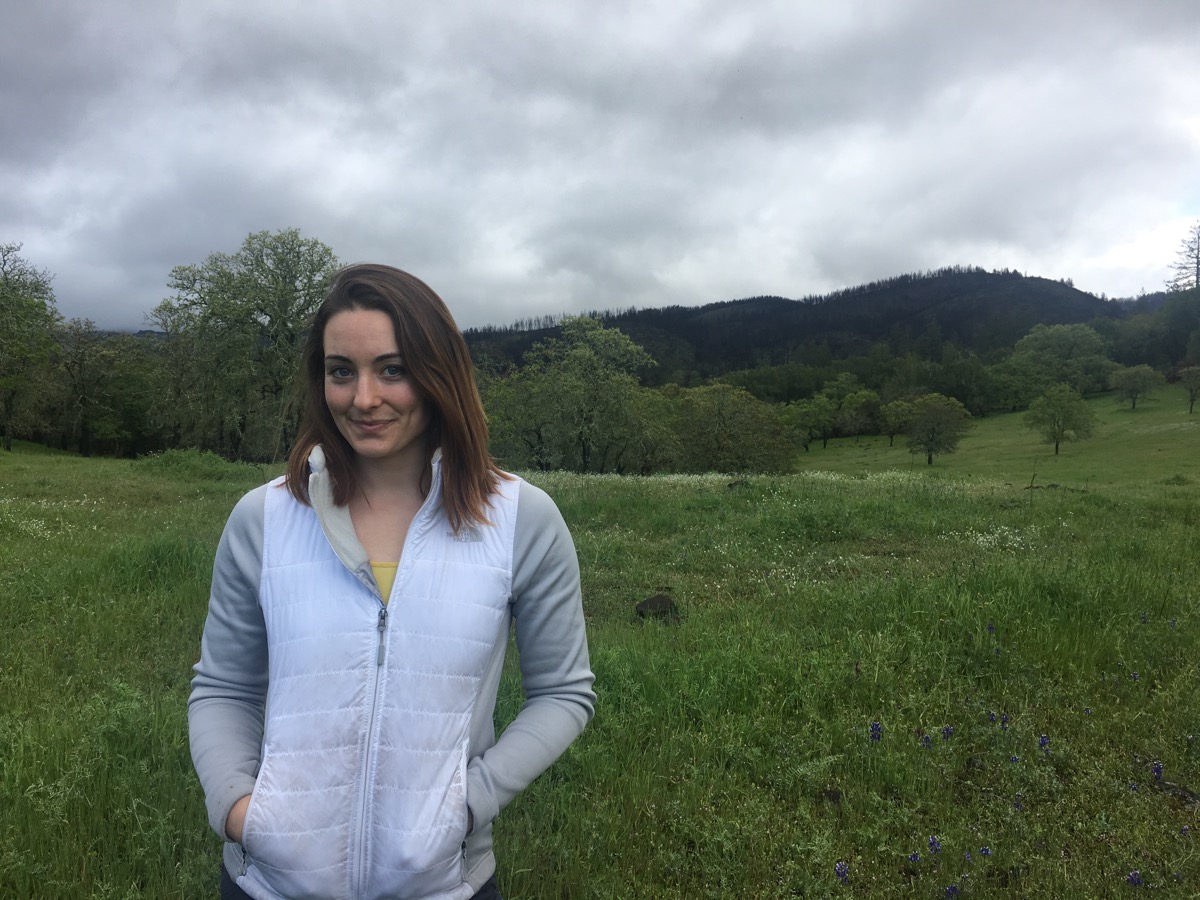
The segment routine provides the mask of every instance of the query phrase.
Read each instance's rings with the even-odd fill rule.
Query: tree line
[[[1069,324],[1036,324],[1007,349],[981,354],[943,337],[936,323],[909,341],[877,340],[850,354],[807,344],[796,359],[704,374],[682,340],[660,331],[639,342],[623,327],[635,312],[530,318],[520,357],[491,352],[487,340],[514,330],[480,329],[472,345],[497,457],[509,468],[566,469],[584,472],[786,472],[795,453],[836,438],[874,434],[905,438],[910,450],[932,463],[935,455],[952,451],[975,416],[1027,408],[1027,424],[1055,447],[1091,434],[1082,397],[1110,390],[1135,409],[1167,376],[1184,384],[1191,413],[1200,387],[1200,297],[1188,252],[1200,253],[1200,223],[1182,248],[1171,290],[1159,304],[1131,315]],[[170,293],[147,317],[152,328],[136,335],[99,332],[89,319],[63,320],[56,310],[51,274],[22,258],[20,244],[0,244],[0,435],[7,450],[15,437],[90,454],[130,456],[190,446],[236,460],[273,461],[285,454],[297,425],[292,383],[306,326],[339,262],[329,246],[289,229],[250,234],[237,251],[174,267],[166,280]],[[925,277],[981,278],[983,270],[956,268],[849,290],[841,302],[861,302],[877,286],[907,289]],[[764,316],[786,300],[779,297],[747,301]],[[753,316],[753,310],[725,304],[715,314]]]

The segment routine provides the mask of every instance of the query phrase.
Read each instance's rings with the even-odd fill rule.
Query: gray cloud
[[[861,0],[840,4],[690,2],[596,6],[544,1],[507,8],[470,0],[423,6],[368,0],[355,4],[96,3],[64,0],[13,8],[0,41],[0,113],[11,126],[0,144],[0,240],[23,242],[25,257],[55,273],[60,311],[111,327],[137,327],[165,293],[170,268],[236,249],[249,231],[298,227],[348,261],[374,259],[408,267],[444,293],[464,326],[551,312],[703,302],[767,293],[799,296],[955,262],[1022,269],[1118,297],[1160,287],[1184,227],[1200,216],[1200,7],[1186,0],[1137,4],[1109,0],[993,3]]]

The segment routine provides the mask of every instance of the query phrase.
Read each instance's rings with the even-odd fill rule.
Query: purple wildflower
[[[951,884],[945,888],[945,894],[946,898],[955,898],[959,896],[959,889],[957,885]]]
[[[1129,785],[1129,790],[1132,792],[1139,792],[1139,785],[1135,782],[1131,782]]]
[[[1139,681],[1139,673],[1137,672],[1131,672],[1130,674],[1130,678],[1135,681]]]
[[[882,740],[883,730],[883,726],[879,721],[871,722],[869,736],[871,742],[879,742]]]
[[[1156,781],[1161,782],[1163,781],[1163,777],[1164,767],[1160,760],[1155,760],[1152,764],[1152,772]]]
[[[920,746],[924,749],[930,749],[932,745],[932,738],[927,734],[921,736],[920,741]]]
[[[1001,726],[1003,730],[1007,730],[1009,721],[1009,716],[1006,714],[1002,714],[1000,718]]]
[[[1132,870],[1126,877],[1127,883],[1135,887],[1139,887],[1143,886],[1143,880],[1139,870]]]
[[[941,852],[941,845],[939,840],[936,835],[931,835],[928,840],[928,843],[930,852],[935,854]]]
[[[954,731],[953,726],[949,725],[944,725],[941,732],[943,741],[949,741],[953,735]]]
[[[979,852],[982,857],[989,858],[991,855],[991,851],[990,846],[986,845],[979,848]]]
[[[972,853],[968,850],[964,852],[964,860],[968,863],[972,862]]]
[[[996,630],[995,622],[989,621],[987,625],[987,630],[989,634],[994,634]]]
[[[988,715],[989,721],[994,724],[997,720],[997,715],[994,711],[990,711]]]
[[[1010,755],[1010,763],[1015,764],[1019,763],[1020,759],[1019,755]]]
[[[920,862],[920,855],[918,851],[913,851],[907,858],[909,862],[915,864]]]
[[[849,867],[847,863],[843,861],[839,861],[835,866],[835,877],[844,884],[848,884]]]
[[[1012,807],[1020,811],[1024,809],[1021,792],[1017,792],[1014,799],[1012,803]]]
[[[1090,707],[1085,707],[1083,711],[1085,716],[1091,716],[1093,711]]]
[[[1047,734],[1042,734],[1039,739],[1039,748],[1042,749],[1045,754],[1049,755],[1050,751],[1050,739]]]

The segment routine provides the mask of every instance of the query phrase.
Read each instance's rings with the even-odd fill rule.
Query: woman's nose
[[[369,376],[362,376],[357,380],[355,394],[355,405],[360,408],[371,408],[378,405],[380,394],[375,379]]]

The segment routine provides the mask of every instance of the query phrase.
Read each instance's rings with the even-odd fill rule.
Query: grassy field
[[[1168,391],[1133,414],[1102,398],[1093,401],[1102,421],[1093,441],[1065,446],[1057,459],[1011,416],[984,419],[957,452],[927,465],[881,439],[836,442],[801,455],[798,474],[774,478],[536,476],[564,511],[580,550],[599,704],[595,721],[561,761],[501,815],[496,832],[502,889],[509,898],[892,897],[1108,897],[1154,888],[1160,896],[1200,896],[1200,673],[1197,668],[1200,567],[1200,418]],[[187,751],[184,705],[205,609],[211,555],[228,510],[265,472],[187,453],[139,461],[85,460],[24,447],[0,457],[0,620],[5,640],[0,683],[0,897],[215,897],[219,843],[208,831]],[[685,610],[678,624],[643,623],[633,614],[636,601],[664,590]],[[520,698],[511,664],[502,690],[501,717],[514,715]]]

